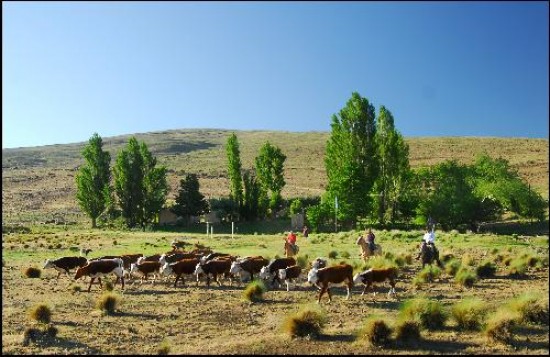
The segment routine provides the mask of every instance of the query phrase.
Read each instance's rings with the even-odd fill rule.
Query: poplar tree
[[[270,199],[269,204],[272,211],[275,211],[282,199],[281,192],[285,185],[284,174],[284,164],[286,157],[282,152],[280,148],[271,144],[267,141],[260,149],[259,155],[255,158],[256,171],[258,175],[258,178],[265,192],[270,192]]]
[[[236,135],[234,133],[227,139],[226,149],[228,160],[228,174],[230,182],[230,197],[238,211],[242,207],[243,201],[243,188],[241,172],[241,165],[239,143]],[[231,213],[234,214],[235,212]]]
[[[110,164],[111,158],[110,154],[102,149],[103,142],[101,137],[95,132],[83,150],[82,154],[86,162],[84,166],[80,168],[75,178],[77,187],[76,199],[80,207],[92,220],[92,228],[96,228],[97,224],[97,219],[105,210],[109,201],[110,193]]]

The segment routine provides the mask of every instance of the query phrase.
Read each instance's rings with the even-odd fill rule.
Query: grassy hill
[[[330,132],[237,131],[239,130],[196,129],[162,131],[134,135],[137,139],[146,143],[159,162],[167,167],[170,186],[169,200],[174,198],[181,178],[186,172],[199,174],[202,193],[210,199],[228,195],[229,191],[225,145],[230,134],[235,132],[239,140],[243,168],[251,168],[261,146],[267,141],[280,147],[287,158],[285,165],[285,175],[286,185],[282,193],[285,198],[304,196],[318,196],[324,192],[326,183],[324,160],[325,147]],[[2,222],[51,219],[58,214],[70,220],[83,220],[75,200],[75,173],[84,162],[80,152],[87,142],[70,144],[8,149],[2,149]],[[503,157],[540,193],[548,199],[548,165],[549,143],[547,139],[463,137],[415,137],[406,139],[410,149],[410,163],[413,168],[433,165],[453,157],[463,163],[471,163],[477,154],[485,152],[493,157]],[[103,137],[104,149],[110,152],[113,164],[118,153],[127,143],[131,135]]]

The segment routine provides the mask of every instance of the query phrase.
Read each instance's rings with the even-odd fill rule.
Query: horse
[[[368,257],[375,255],[381,255],[382,253],[382,248],[379,244],[375,244],[374,252],[373,250],[372,252],[369,246],[369,245],[366,241],[363,236],[361,236],[356,240],[356,245],[360,245],[361,249],[361,258],[366,261]]]
[[[431,265],[435,260],[439,268],[443,267],[443,265],[440,260],[439,257],[439,253],[435,247],[436,246],[434,246],[430,244],[422,244],[421,247],[421,251],[419,255],[419,256],[422,260],[422,268],[424,268],[426,264],[427,264]]]
[[[299,248],[296,244],[294,245],[295,249],[293,249],[292,245],[285,239],[284,238],[285,243],[284,247],[285,257],[292,257],[297,255],[299,250]]]

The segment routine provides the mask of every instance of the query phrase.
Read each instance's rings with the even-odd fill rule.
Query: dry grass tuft
[[[519,296],[508,302],[507,307],[511,310],[519,314],[519,322],[541,324],[549,325],[549,300],[547,296],[542,296],[544,294],[527,292]]]
[[[159,347],[158,346],[157,353],[159,355],[168,355],[170,352],[171,348],[169,343],[168,340],[164,339]]]
[[[105,313],[109,315],[113,315],[115,312],[116,307],[118,306],[120,302],[120,298],[116,294],[110,293],[105,293],[97,300],[96,305],[96,307],[100,310],[105,312]]]
[[[267,291],[267,289],[263,281],[261,280],[255,280],[251,282],[250,282],[243,291],[242,295],[245,300],[253,302],[257,302],[263,300],[263,293]]]
[[[51,309],[45,304],[41,304],[37,305],[31,309],[29,314],[31,319],[35,320],[41,323],[47,324],[50,323],[52,314]]]
[[[411,319],[399,319],[395,324],[393,329],[395,338],[395,340],[403,342],[417,341],[421,338],[420,331],[420,325],[418,321]]]
[[[476,267],[476,273],[478,277],[483,278],[493,277],[495,274],[496,270],[496,266],[493,262],[486,260]]]
[[[33,267],[29,267],[24,271],[24,275],[28,278],[40,278],[41,274],[41,269]]]
[[[487,312],[487,305],[483,300],[472,298],[467,298],[453,305],[451,309],[451,315],[457,323],[459,328],[465,330],[478,330],[482,327],[483,321]]]
[[[512,329],[517,325],[517,321],[521,318],[520,317],[519,313],[512,311],[507,308],[501,308],[488,317],[487,323],[484,330],[484,334],[488,337],[489,340],[493,342],[510,343],[513,338],[513,334]]]
[[[430,300],[423,297],[408,300],[403,303],[400,309],[399,318],[417,320],[421,327],[431,330],[437,330],[443,328],[448,317],[446,312],[443,310],[443,306],[438,301]]]
[[[387,345],[391,340],[392,329],[389,327],[383,319],[379,317],[374,316],[367,319],[363,327],[358,331],[357,338],[365,340],[372,346],[381,347]]]
[[[462,267],[456,274],[455,277],[455,282],[460,285],[466,287],[473,287],[473,286],[478,279],[476,273],[473,271],[467,268]]]
[[[287,317],[283,323],[282,330],[292,338],[299,337],[304,337],[308,336],[312,338],[317,338],[320,336],[322,328],[325,326],[327,318],[326,319],[326,314],[320,307],[311,305],[313,306],[306,306],[296,313]]]

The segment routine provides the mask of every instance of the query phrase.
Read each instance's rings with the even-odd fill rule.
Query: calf
[[[260,274],[260,278],[265,280],[272,279],[270,283],[272,287],[276,280],[279,286],[282,284],[277,274],[280,269],[284,269],[288,267],[296,264],[296,260],[290,256],[286,258],[282,258],[274,259],[266,266],[261,269]]]
[[[68,275],[69,275],[71,269],[77,268],[86,265],[88,261],[85,257],[77,256],[71,256],[67,257],[63,257],[55,260],[49,259],[45,261],[44,269],[49,268],[53,268],[58,271],[57,280],[63,271]]]
[[[293,265],[288,267],[284,269],[279,269],[278,274],[279,278],[281,281],[285,281],[287,287],[287,291],[289,291],[289,287],[290,281],[294,280],[298,278],[300,274],[302,269],[301,267],[297,265]]]
[[[144,261],[140,264],[134,263],[131,264],[130,272],[130,276],[133,274],[138,273],[142,275],[141,280],[141,284],[145,278],[146,281],[148,274],[153,273],[154,279],[153,277],[152,284],[153,284],[156,278],[156,274],[160,274],[160,270],[161,266],[159,261]]]
[[[174,263],[165,263],[161,268],[161,275],[167,276],[171,275],[175,275],[176,277],[174,284],[174,287],[176,287],[177,281],[181,278],[182,283],[185,284],[185,282],[182,276],[184,274],[193,274],[197,265],[199,262],[199,258],[192,258],[190,259],[183,259],[178,261]]]
[[[200,274],[205,274],[207,278],[207,287],[210,283],[210,276],[211,274],[220,287],[221,285],[217,275],[221,274],[228,275],[231,267],[232,261],[229,259],[218,258],[216,259],[210,260],[204,263],[200,262],[196,266],[194,274],[197,276],[197,283]]]
[[[353,269],[351,265],[347,264],[338,265],[317,269],[311,269],[308,274],[308,282],[315,285],[320,288],[320,293],[318,299],[318,303],[320,303],[322,295],[326,292],[328,292],[329,300],[329,304],[331,301],[331,295],[329,287],[329,284],[338,284],[345,283],[347,286],[347,299],[351,299],[351,290],[353,286]]]
[[[395,287],[395,280],[397,277],[397,269],[393,267],[389,268],[383,269],[376,269],[372,268],[361,273],[356,274],[353,279],[354,284],[363,283],[365,286],[361,295],[364,295],[366,291],[373,283],[378,282],[383,282],[388,280],[391,286],[388,292],[388,298],[392,295],[396,296]]]
[[[83,276],[88,276],[91,278],[88,290],[89,293],[93,282],[97,277],[101,288],[102,288],[101,277],[110,274],[115,274],[117,277],[117,282],[120,278],[122,286],[122,289],[124,289],[124,281],[123,274],[124,276],[123,260],[120,258],[116,258],[114,259],[109,259],[97,260],[91,261],[86,265],[77,269],[76,274],[74,279],[77,280]]]
[[[234,275],[234,276],[239,275],[243,276],[244,275],[250,275],[250,280],[254,279],[253,275],[258,273],[261,271],[262,267],[266,266],[269,262],[264,258],[260,256],[254,257],[247,257],[242,259],[238,259],[231,264],[230,273]]]

